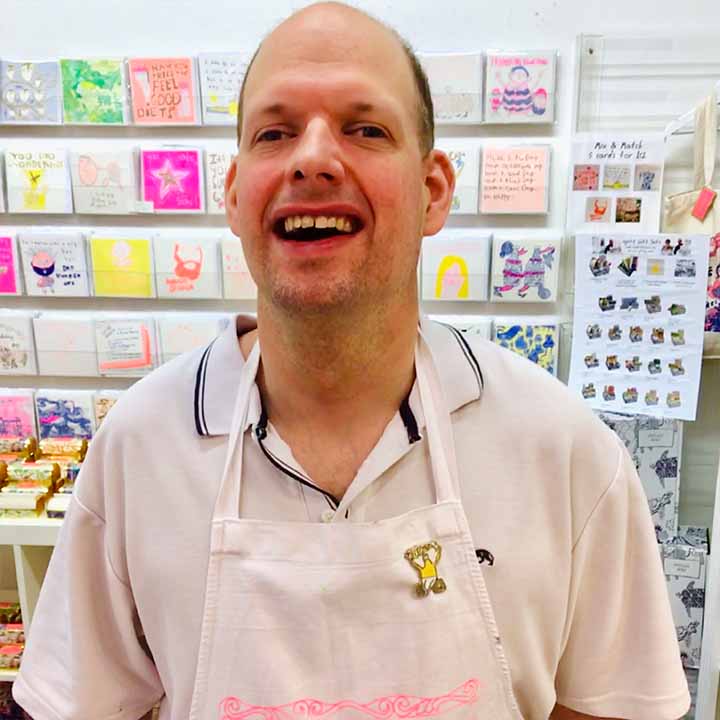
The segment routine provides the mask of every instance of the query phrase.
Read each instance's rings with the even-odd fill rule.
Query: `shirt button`
[[[329,509],[324,511],[321,515],[321,521],[324,523],[328,523],[332,522],[335,516],[335,511]]]

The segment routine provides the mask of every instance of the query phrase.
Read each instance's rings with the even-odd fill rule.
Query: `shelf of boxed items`
[[[586,35],[578,37],[575,121],[576,131],[601,133],[623,131],[662,132],[668,124],[692,109],[709,94],[720,76],[720,49],[713,35],[643,37]],[[696,421],[684,423],[680,491],[680,524],[707,526],[712,530],[706,575],[704,623],[695,715],[696,720],[713,720],[720,717],[718,690],[720,683],[720,556],[717,550],[720,546],[720,359],[703,359],[701,389]],[[671,136],[668,142],[663,187],[663,197],[692,189],[693,130],[691,121],[682,132]]]

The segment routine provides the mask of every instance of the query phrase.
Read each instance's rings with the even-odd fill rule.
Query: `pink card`
[[[156,212],[204,212],[204,200],[202,188],[202,175],[201,152],[198,148],[166,148],[168,149],[141,150],[142,188],[142,200],[151,203]]]
[[[17,257],[15,251],[14,240],[12,237],[0,236],[0,294],[7,295],[13,295],[18,294],[18,268]]]
[[[19,390],[14,392],[10,391],[0,394],[0,439],[26,438],[35,435],[35,416],[34,403],[32,391]]]
[[[128,70],[132,103],[133,121],[138,124],[196,124],[199,119],[198,114],[197,89],[193,59],[188,57],[176,58],[133,58],[128,60]]]
[[[481,213],[490,214],[543,214],[548,212],[550,146],[526,146],[500,147],[485,146],[483,150],[481,181]]]
[[[697,200],[691,214],[703,223],[712,206],[717,196],[717,193],[709,187],[703,187],[700,192]]]

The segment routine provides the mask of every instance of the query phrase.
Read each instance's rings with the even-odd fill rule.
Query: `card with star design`
[[[5,165],[7,185],[7,204],[9,213],[19,213],[68,214],[73,212],[72,194],[67,149],[59,147],[38,145],[29,143],[5,148]]]
[[[205,211],[202,149],[194,147],[165,146],[156,148],[141,148],[140,153],[141,179],[141,198],[155,213],[201,213]]]

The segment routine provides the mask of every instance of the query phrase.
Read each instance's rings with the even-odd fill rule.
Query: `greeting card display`
[[[104,390],[96,392],[94,396],[94,411],[96,426],[98,430],[111,409],[120,397],[123,391]]]
[[[492,317],[480,315],[471,315],[429,315],[431,319],[442,324],[451,326],[466,336],[471,337],[480,337],[487,340],[491,339],[493,321]]]
[[[35,354],[34,338],[32,328],[32,320],[33,314],[28,312],[22,312],[2,311],[0,315],[0,374],[17,374],[22,375],[37,374]]]
[[[238,101],[241,84],[249,63],[250,57],[247,53],[205,53],[198,56],[202,102],[202,112],[204,125],[235,125],[237,121]]]
[[[665,145],[663,135],[593,135],[588,133],[579,135],[574,140],[572,148],[567,224],[570,232],[585,233],[620,232],[632,233],[657,232],[659,228]]]
[[[495,236],[493,243],[491,280],[491,299],[495,302],[554,302],[557,298],[557,292],[561,245],[559,240],[525,239],[505,239]]]
[[[35,396],[35,402],[40,440],[59,439],[92,439],[95,430],[93,400],[93,392],[88,390],[37,389]]]
[[[65,123],[77,124],[123,125],[126,121],[126,104],[124,63],[121,59],[103,58],[93,59],[61,59],[60,64],[62,79],[63,110]]]
[[[135,160],[133,150],[98,150],[89,148],[82,151],[70,153],[70,161],[75,213],[88,214],[127,214],[134,211],[136,198],[135,177]]]
[[[554,117],[556,70],[557,51],[535,51],[508,53],[489,50],[486,61],[485,104],[485,117],[487,123],[553,123]]]
[[[709,242],[706,235],[577,235],[575,245],[575,298],[573,340],[569,385],[593,407],[600,410],[691,420],[695,419],[700,379]]]
[[[157,358],[154,319],[148,316],[112,317],[108,316],[97,319],[95,323],[96,343],[98,358],[98,370],[101,375],[135,376],[144,375],[155,367]]]
[[[175,58],[133,58],[128,60],[128,65],[133,121],[137,124],[162,125],[176,125],[197,124],[200,120],[197,98],[197,87],[194,62],[192,57],[179,57]]]
[[[30,295],[49,295],[73,297],[85,297],[90,295],[90,290],[84,236],[79,232],[57,231],[53,230],[40,232],[21,232],[18,236],[24,274],[26,293]]]
[[[112,237],[101,235],[92,235],[89,241],[95,295],[109,297],[155,297],[152,249],[152,240],[146,237]]]
[[[523,318],[496,318],[493,327],[493,340],[498,344],[531,361],[555,375],[557,374],[559,330],[557,322],[554,318],[545,320],[537,317],[525,317]]]
[[[34,391],[29,389],[2,389],[0,393],[0,440],[22,440],[36,435],[34,400]]]
[[[19,270],[19,264],[15,241],[14,237],[0,234],[0,295],[16,295],[20,293]]]
[[[43,375],[72,376],[97,376],[97,360],[94,323],[91,315],[83,313],[43,313],[33,319],[33,324],[39,373]]]
[[[548,212],[549,202],[549,177],[551,150],[550,146],[519,145],[506,147],[488,146],[483,147],[480,211],[486,214],[544,214]]]
[[[224,297],[228,299],[253,300],[257,298],[257,288],[251,275],[243,253],[241,241],[237,238],[224,238],[221,242],[222,265]]]
[[[207,213],[212,214],[225,214],[225,181],[228,170],[235,154],[233,150],[229,148],[225,151],[207,148],[205,155],[205,180],[207,196]]]
[[[420,59],[429,81],[433,104],[435,121],[441,123],[477,123],[482,121],[482,71],[483,63],[482,52],[469,52],[471,53],[423,54]]]
[[[158,326],[162,363],[167,362],[184,353],[209,344],[220,333],[220,317],[216,314],[193,313],[193,314],[170,314],[162,316],[158,319]]]
[[[437,235],[424,238],[422,250],[422,296],[424,300],[484,301],[488,299],[488,279],[491,236],[481,232],[470,230],[447,230]]]
[[[454,169],[456,182],[454,193],[451,204],[450,214],[478,214],[480,163],[480,147],[475,141],[444,139],[436,141],[436,148],[446,153]]]
[[[36,62],[0,60],[0,122],[5,123],[32,124],[57,124],[62,122],[62,111],[60,95],[60,73],[58,61]]]
[[[219,238],[164,231],[153,240],[158,298],[222,298]]]
[[[72,213],[73,209],[70,177],[67,151],[63,148],[43,147],[30,143],[24,145],[7,148],[5,152],[5,163],[8,211],[18,213]]]
[[[141,180],[141,198],[154,212],[175,213],[196,213],[204,211],[203,173],[202,164],[202,150],[198,148],[184,147],[166,147],[154,149],[141,149],[140,154]]]

